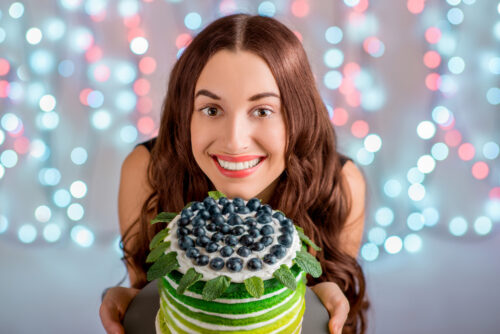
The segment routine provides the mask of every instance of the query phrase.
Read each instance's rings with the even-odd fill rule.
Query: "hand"
[[[343,292],[336,283],[330,282],[323,282],[311,287],[311,290],[315,292],[329,313],[330,319],[328,326],[331,334],[341,334],[350,309],[349,303]]]
[[[99,312],[100,317],[104,328],[108,334],[124,334],[124,329],[120,321],[122,321],[128,306],[134,297],[139,293],[140,289],[120,287],[112,287],[105,293]]]

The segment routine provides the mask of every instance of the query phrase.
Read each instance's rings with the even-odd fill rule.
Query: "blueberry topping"
[[[182,250],[186,250],[189,248],[194,246],[194,242],[190,237],[184,236],[179,239],[179,246]]]
[[[211,269],[216,270],[221,270],[224,266],[224,261],[222,258],[218,257],[216,257],[211,260],[209,265]]]
[[[206,233],[205,228],[203,227],[194,227],[192,232],[194,236],[198,237],[200,236],[204,236]]]
[[[263,236],[267,236],[273,234],[274,234],[274,228],[270,225],[266,225],[262,227],[260,231]]]
[[[189,234],[190,234],[190,230],[187,228],[183,227],[179,227],[177,230],[177,236],[180,237],[185,236]]]
[[[290,226],[280,227],[280,232],[284,233],[285,234],[293,234],[293,233],[295,229],[295,228]]]
[[[233,202],[234,205],[238,207],[242,207],[245,206],[245,203],[243,199],[238,197],[237,197],[235,198],[234,198],[232,202]]]
[[[282,245],[275,245],[271,247],[270,252],[273,255],[278,259],[285,257],[286,253],[286,248]]]
[[[207,236],[203,235],[204,236],[199,236],[196,240],[196,245],[201,247],[205,247],[211,240]]]
[[[228,260],[226,265],[229,271],[235,272],[239,272],[241,271],[243,266],[243,262],[240,258],[236,257],[233,257]]]
[[[187,226],[189,224],[190,220],[188,217],[181,217],[178,222],[178,225],[181,226]]]
[[[263,205],[258,209],[257,214],[260,215],[261,213],[265,213],[269,215],[273,214],[272,213],[272,210],[270,206],[271,205],[265,204]]]
[[[277,219],[279,223],[280,222],[281,223],[285,217],[283,213],[279,212],[276,212],[271,216]]]
[[[231,230],[231,227],[227,224],[223,223],[225,224],[223,224],[218,227],[220,232],[224,234],[228,234]]]
[[[192,222],[192,226],[194,227],[198,227],[205,226],[206,223],[204,219],[197,215],[193,220]]]
[[[272,222],[272,218],[271,215],[267,214],[261,214],[257,216],[257,222],[261,224],[267,224]]]
[[[227,235],[225,239],[225,243],[229,246],[236,246],[238,243],[238,239],[237,237],[232,235]]]
[[[194,211],[202,209],[206,208],[205,207],[203,203],[195,201],[191,206],[192,210]]]
[[[278,237],[278,243],[288,248],[289,247],[292,245],[293,239],[291,234],[283,234]]]
[[[208,264],[209,262],[209,257],[205,255],[199,255],[195,260],[195,264],[199,266],[204,266]]]
[[[284,218],[280,223],[281,226],[286,227],[288,226],[293,227],[293,222],[288,218]]]
[[[231,214],[229,217],[228,222],[228,224],[233,226],[238,225],[243,225],[243,221],[241,217],[239,215],[235,214]]]
[[[197,215],[199,216],[205,220],[207,220],[211,218],[211,215],[209,211],[204,209],[202,210],[200,210]]]
[[[253,244],[254,240],[254,238],[248,234],[244,234],[239,240],[240,243],[244,246],[249,246]]]
[[[271,264],[269,265],[276,263],[277,259],[275,255],[270,254],[266,254],[263,258],[263,261],[267,264]]]
[[[247,266],[249,270],[255,271],[260,270],[262,267],[262,261],[258,258],[252,258],[247,262]]]
[[[256,238],[260,236],[260,233],[258,229],[256,228],[250,228],[248,232],[248,234],[254,238]]]
[[[251,250],[247,247],[245,246],[241,246],[243,247],[238,248],[237,253],[239,255],[242,257],[246,257],[250,255],[251,254]]]
[[[245,220],[245,225],[246,225],[250,228],[256,227],[257,226],[257,222],[254,218],[250,217],[247,217]]]
[[[217,226],[213,223],[211,223],[207,225],[206,228],[208,231],[215,232],[217,230]]]
[[[263,250],[265,246],[264,245],[264,244],[260,242],[256,242],[251,245],[251,250],[257,252],[259,252]]]
[[[223,239],[224,235],[220,232],[216,232],[212,234],[211,239],[212,242],[217,242]]]
[[[249,208],[245,206],[241,206],[236,208],[236,212],[242,214],[247,214],[251,212]]]
[[[229,200],[225,197],[221,197],[220,199],[219,197],[218,203],[223,206],[229,202]]]
[[[209,253],[212,253],[217,251],[219,247],[219,245],[218,244],[214,242],[210,242],[206,247],[206,251]]]
[[[194,215],[193,211],[189,208],[186,208],[181,211],[181,217],[184,217],[189,218]]]
[[[230,203],[225,204],[222,210],[222,213],[225,214],[231,214],[235,212],[235,208],[233,204],[229,202]]]
[[[208,211],[212,217],[218,214],[221,214],[221,211],[218,205],[211,205],[208,210]]]
[[[233,248],[227,245],[225,246],[223,246],[220,250],[220,254],[224,257],[228,257],[232,255],[234,251]]]
[[[211,205],[215,205],[216,203],[215,199],[209,196],[207,196],[203,201],[204,204],[207,208],[211,206]]]
[[[260,239],[260,244],[261,242],[264,246],[268,246],[271,245],[273,241],[273,237],[269,236],[264,236]]]
[[[211,219],[213,223],[217,224],[215,225],[220,225],[225,223],[225,220],[223,216],[221,215],[223,214],[215,214],[217,215],[213,215]]]
[[[242,235],[245,231],[245,228],[242,226],[237,226],[232,229],[232,234],[238,236],[238,235]]]
[[[259,199],[255,198],[253,198],[248,201],[246,206],[252,211],[256,211],[260,208],[261,204]]]
[[[198,249],[194,247],[191,247],[186,250],[186,256],[189,258],[197,258],[200,254],[199,250]]]

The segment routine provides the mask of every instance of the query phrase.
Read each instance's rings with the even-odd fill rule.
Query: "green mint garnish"
[[[162,242],[154,248],[153,249],[149,254],[146,260],[147,263],[155,262],[165,251],[170,245],[172,243],[169,241],[167,242]]]
[[[296,264],[303,270],[307,273],[308,273],[315,278],[316,278],[320,277],[322,273],[322,269],[320,264],[318,260],[313,256],[309,253],[306,251],[302,250],[296,252],[296,258],[294,259]]]
[[[158,246],[165,238],[168,234],[169,233],[169,229],[167,227],[156,234],[151,241],[149,246],[150,250],[152,250]]]
[[[294,291],[296,289],[297,285],[295,278],[293,274],[289,268],[284,264],[282,264],[275,272],[274,270],[273,276],[286,287],[289,289]]]
[[[194,268],[190,268],[184,275],[181,279],[177,288],[176,292],[179,294],[183,294],[188,287],[189,287],[201,279],[203,276],[202,274],[197,272]]]
[[[259,277],[254,276],[244,280],[244,283],[247,291],[251,296],[255,298],[259,298],[263,295],[264,291],[264,284],[263,280]]]
[[[300,227],[299,226],[295,226],[296,229],[301,240],[302,241],[313,248],[313,249],[317,251],[321,251],[321,248],[319,247],[311,240],[304,234],[304,230]]]
[[[221,296],[226,290],[229,287],[231,279],[226,276],[222,275],[218,277],[211,280],[207,281],[202,292],[203,300],[212,301],[217,298]]]
[[[177,252],[170,252],[170,253],[162,255],[149,269],[147,273],[147,277],[148,281],[151,281],[164,276],[174,270],[179,268],[179,264],[177,260]]]
[[[209,190],[208,195],[216,200],[217,200],[222,197],[228,197],[222,193],[218,191],[210,191]]]
[[[160,212],[155,218],[151,220],[150,224],[155,224],[159,222],[164,222],[168,223],[175,218],[178,214],[179,213],[171,212]]]
[[[192,201],[188,203],[184,208],[185,209],[191,207],[194,202]]]

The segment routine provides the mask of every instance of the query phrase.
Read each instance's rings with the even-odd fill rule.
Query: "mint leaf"
[[[320,277],[322,273],[322,269],[320,264],[318,260],[313,256],[309,253],[306,251],[302,250],[296,252],[296,258],[294,259],[296,264],[303,270],[307,273],[308,273],[315,278],[316,278]]]
[[[222,197],[228,197],[222,193],[218,191],[210,191],[209,190],[208,195],[216,200],[217,200]]]
[[[211,280],[207,281],[203,289],[202,294],[203,300],[211,301],[221,296],[225,291],[229,287],[231,279],[226,276],[222,275],[218,277]]]
[[[179,264],[177,260],[177,252],[170,252],[170,253],[162,255],[149,269],[147,273],[147,277],[148,281],[151,281],[164,276],[174,270],[179,268]]]
[[[146,260],[147,263],[155,262],[164,252],[170,245],[172,243],[169,241],[167,242],[162,242],[153,249],[149,254]]]
[[[185,209],[191,207],[194,202],[192,201],[188,203],[184,208]]]
[[[149,246],[150,250],[151,250],[158,246],[165,238],[168,234],[169,233],[169,229],[167,227],[156,234],[152,239]]]
[[[200,280],[203,276],[202,274],[197,272],[194,268],[190,268],[184,275],[181,279],[177,288],[176,292],[179,294],[183,294],[188,287]]]
[[[159,222],[164,222],[168,223],[175,218],[178,214],[179,213],[171,212],[160,212],[155,218],[151,220],[150,224],[155,224]]]
[[[302,241],[310,246],[315,250],[317,251],[321,251],[321,248],[319,247],[311,240],[304,234],[304,230],[300,227],[299,226],[295,226],[296,229],[298,233],[299,237]]]
[[[244,280],[244,283],[247,291],[251,296],[255,298],[259,298],[263,295],[264,291],[264,284],[263,280],[259,277],[254,276]]]
[[[275,272],[274,270],[273,276],[286,287],[290,289],[291,290],[295,290],[297,286],[297,284],[294,276],[290,269],[284,264],[282,264]]]

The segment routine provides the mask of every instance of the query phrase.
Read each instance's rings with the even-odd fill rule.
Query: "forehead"
[[[270,69],[265,61],[257,55],[247,51],[237,51],[221,50],[214,54],[209,60],[203,69],[197,82],[195,90],[204,89],[208,89],[219,95],[240,95],[246,98],[249,96],[262,92],[273,92],[279,95],[279,89],[275,79]]]

